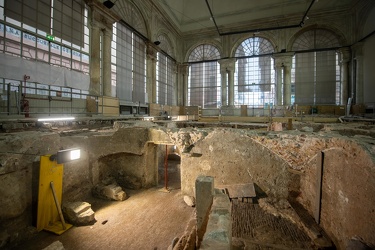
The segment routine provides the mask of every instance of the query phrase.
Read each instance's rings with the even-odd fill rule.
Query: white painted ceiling
[[[231,27],[239,26],[243,26],[247,23],[258,23],[264,21],[273,21],[279,25],[285,25],[285,20],[291,18],[301,20],[312,2],[312,0],[206,0],[152,0],[170,19],[181,33],[216,28],[212,19],[207,4],[208,3],[220,32],[229,32]],[[326,13],[348,9],[359,0],[315,0],[309,12],[311,15],[322,12]],[[289,23],[288,25],[298,24],[299,20],[297,23]]]

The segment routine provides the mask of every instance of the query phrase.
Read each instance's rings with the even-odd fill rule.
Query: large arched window
[[[176,105],[175,84],[175,80],[174,73],[176,65],[175,61],[173,60],[164,53],[160,52],[157,52],[156,78],[156,103],[163,105]],[[168,38],[164,34],[160,34],[157,39],[160,43],[159,47],[165,52],[169,55],[173,55],[172,52],[172,46],[171,46]]]
[[[126,109],[126,115],[130,106],[138,106],[147,107],[146,103],[148,102],[146,94],[146,45],[144,40],[138,33],[133,31],[134,29],[143,34],[147,33],[145,23],[138,9],[136,8],[130,3],[126,1],[120,1],[115,5],[114,9],[131,27],[121,22],[117,22],[113,26],[112,58],[112,85],[116,85],[116,95],[120,100],[120,107]]]
[[[304,32],[296,38],[291,49],[297,53],[293,59],[292,76],[292,103],[295,98],[295,103],[301,105],[332,104],[332,105],[340,103],[340,75],[339,56],[335,49],[340,46],[338,37],[331,31],[324,29],[312,29]]]
[[[191,62],[189,70],[188,95],[188,105],[193,106],[200,106],[203,108],[216,108],[220,106],[221,94],[221,83],[220,66],[218,62],[216,61],[220,59],[220,54],[218,50],[215,46],[206,44],[197,46],[191,53],[189,57],[189,62]]]
[[[274,92],[275,76],[273,62],[271,55],[274,51],[272,44],[266,39],[259,37],[252,37],[243,41],[238,47],[235,54],[237,59],[236,63],[235,78],[235,105],[272,105],[274,98]]]

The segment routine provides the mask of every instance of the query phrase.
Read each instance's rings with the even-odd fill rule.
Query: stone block
[[[232,241],[232,231],[231,204],[229,198],[226,194],[222,193],[217,193],[213,198],[213,202],[208,221],[206,231],[203,238],[200,249],[231,249]]]
[[[114,181],[109,182],[106,180],[101,183],[97,184],[92,190],[93,194],[95,197],[108,200],[123,201],[127,198],[126,194],[118,184]]]
[[[197,227],[198,247],[199,243],[203,237],[209,213],[212,203],[214,191],[214,178],[210,176],[198,176],[196,180],[195,187],[196,193],[195,198],[196,196],[196,213]]]
[[[185,195],[184,198],[185,203],[189,206],[194,207],[195,205],[195,198],[193,196],[189,196]]]
[[[60,241],[56,241],[54,242],[48,246],[42,249],[43,250],[63,250],[65,249],[63,245]]]
[[[91,225],[95,223],[96,222],[95,218],[95,214],[93,210],[91,208],[91,204],[90,204],[86,202],[71,202],[67,203],[64,203],[62,209],[64,217],[67,221],[76,226]]]

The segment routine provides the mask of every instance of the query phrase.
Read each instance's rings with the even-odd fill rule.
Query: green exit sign
[[[55,36],[47,34],[46,37],[48,40],[53,41],[55,40]]]

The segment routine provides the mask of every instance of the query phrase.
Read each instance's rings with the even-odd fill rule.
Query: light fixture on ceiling
[[[111,9],[114,5],[117,0],[115,2],[109,1],[111,0],[107,0],[103,2],[103,5],[107,7],[109,9]]]
[[[158,41],[154,41],[155,46],[156,45],[160,45],[161,43],[161,42],[157,40]]]

